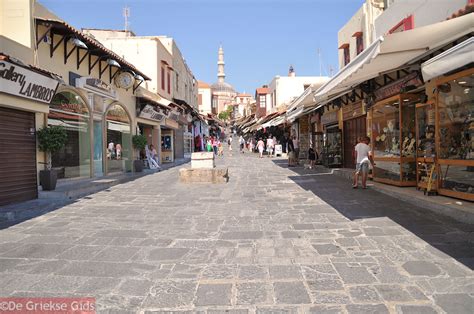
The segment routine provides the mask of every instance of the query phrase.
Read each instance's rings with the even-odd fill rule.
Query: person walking
[[[316,156],[317,154],[313,148],[313,145],[311,144],[308,151],[308,159],[310,160],[310,164],[309,168],[312,169],[315,167],[315,161],[317,158]]]
[[[240,152],[243,153],[244,153],[245,141],[245,140],[242,135],[240,135],[239,142],[240,148]]]
[[[259,158],[263,158],[264,147],[265,145],[262,138],[259,138],[259,141],[257,143],[257,148],[259,152]]]
[[[228,142],[228,149],[231,156],[232,150],[232,143],[233,139],[231,134],[228,138],[227,144]]]
[[[294,158],[295,164],[298,164],[299,162],[299,141],[296,136],[295,134],[292,141],[294,149]]]
[[[270,134],[266,141],[266,145],[267,149],[268,157],[272,157],[274,148],[274,141],[272,135]]]
[[[208,137],[206,141],[206,148],[207,152],[212,152],[213,148],[212,147],[212,143],[210,138]]]
[[[293,167],[294,165],[295,153],[295,149],[293,143],[293,142],[290,138],[287,143],[288,162],[288,167]]]
[[[356,169],[354,173],[353,180],[353,188],[357,188],[360,174],[362,175],[362,188],[366,190],[366,183],[368,175],[369,167],[369,161],[374,167],[375,165],[371,152],[369,144],[371,139],[367,136],[365,136],[360,139],[360,142],[356,145],[354,149],[354,153],[356,161]]]
[[[215,156],[216,155],[218,154],[218,142],[217,138],[213,137],[212,136],[211,142]]]

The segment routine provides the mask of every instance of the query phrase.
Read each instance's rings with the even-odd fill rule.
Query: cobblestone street
[[[0,296],[50,297],[55,296],[89,296],[97,298],[99,312],[178,312],[289,313],[472,313],[474,306],[474,226],[457,222],[409,204],[372,190],[352,189],[349,181],[331,174],[299,168],[288,169],[284,159],[257,158],[252,154],[238,154],[234,148],[234,157],[219,158],[216,164],[229,166],[230,182],[218,185],[185,185],[178,182],[178,167],[138,179],[83,198],[49,213],[0,230]]]

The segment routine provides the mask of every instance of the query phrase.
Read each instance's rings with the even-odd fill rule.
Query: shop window
[[[361,33],[360,35],[356,37],[356,52],[358,56],[364,49],[363,36]]]
[[[349,46],[348,46],[343,49],[344,65],[346,65],[350,63],[350,53]]]
[[[440,141],[440,149],[439,154],[440,159],[456,159],[463,160],[474,159],[474,123],[472,119],[474,112],[474,74],[469,76],[463,77],[443,84],[438,88],[439,92],[438,100],[439,116],[439,136],[442,141]]]
[[[57,94],[53,97],[48,116],[48,125],[64,126],[68,136],[68,140],[65,146],[59,151],[52,154],[52,167],[58,171],[58,178],[90,177],[91,144],[90,141],[90,113],[84,101],[78,94],[69,91],[65,91]]]
[[[169,69],[167,72],[167,91],[169,95],[171,92],[171,77]]]
[[[164,92],[165,88],[165,71],[164,67],[161,67],[161,88]]]
[[[131,171],[132,150],[131,147],[131,128],[130,119],[127,113],[121,105],[115,104],[110,107],[107,112],[105,121],[106,125],[107,147],[106,146],[107,168],[107,172],[110,173],[116,172]]]
[[[266,95],[261,95],[259,96],[260,108],[265,108],[266,106]]]

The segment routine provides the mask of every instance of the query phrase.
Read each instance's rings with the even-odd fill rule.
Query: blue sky
[[[240,92],[254,93],[256,88],[269,83],[275,75],[287,75],[289,66],[293,65],[298,76],[319,76],[318,48],[320,49],[323,67],[322,75],[327,75],[329,66],[337,71],[337,32],[363,4],[364,0],[122,0],[41,0],[42,4],[77,28],[86,27],[93,28],[124,29],[124,21],[121,9],[127,5],[131,9],[130,28],[138,35],[166,35],[174,38],[197,79],[210,83],[217,81],[217,52],[220,42],[224,47],[226,67],[226,82],[230,83]]]

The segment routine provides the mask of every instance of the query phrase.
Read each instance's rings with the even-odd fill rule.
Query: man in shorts
[[[369,168],[369,161],[374,167],[375,165],[371,153],[369,144],[370,142],[370,138],[366,136],[361,138],[359,143],[355,146],[354,151],[356,162],[356,170],[353,177],[353,188],[358,188],[359,174],[363,175],[362,176],[362,188],[366,190],[366,184]]]

